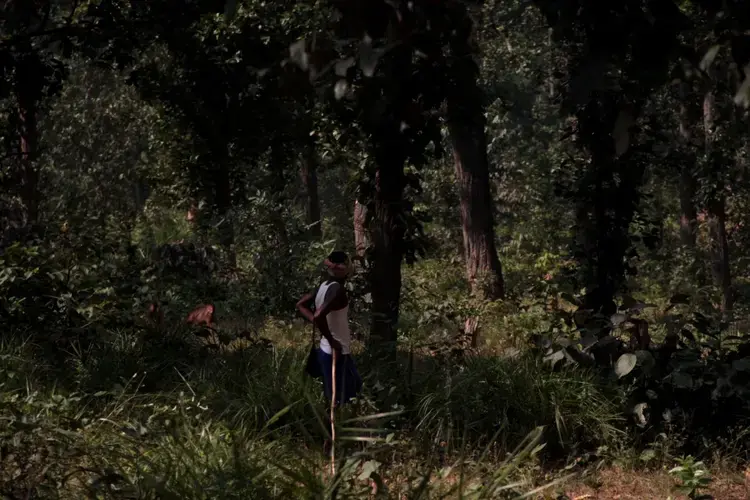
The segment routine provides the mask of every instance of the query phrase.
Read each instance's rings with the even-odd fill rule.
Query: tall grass
[[[428,495],[432,498],[516,498],[533,487],[523,481],[522,467],[541,452],[543,441],[561,450],[586,435],[592,443],[613,438],[617,421],[614,402],[586,375],[550,371],[532,359],[473,358],[447,366],[441,360],[425,359],[408,368],[406,361],[360,358],[360,368],[366,379],[365,391],[357,403],[341,414],[338,476],[327,478],[322,443],[327,434],[321,384],[302,375],[306,350],[251,347],[194,358],[177,340],[154,340],[128,332],[111,332],[84,352],[71,349],[64,369],[44,361],[44,350],[30,342],[1,343],[0,424],[0,492],[11,498],[299,498],[371,498],[375,487],[382,498]],[[448,449],[433,449],[435,440],[448,440]]]
[[[467,435],[481,441],[498,433],[500,447],[505,450],[537,426],[546,426],[548,431],[545,437],[550,447],[560,451],[576,446],[609,443],[621,436],[622,419],[615,394],[609,394],[590,373],[572,369],[552,371],[539,360],[526,356],[514,359],[489,357],[473,357],[466,360],[457,368],[444,370],[444,376],[427,379],[419,389],[417,429],[429,435],[440,436],[449,442]]]

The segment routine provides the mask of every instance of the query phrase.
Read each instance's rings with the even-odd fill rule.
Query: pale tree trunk
[[[358,260],[363,263],[365,262],[366,252],[370,245],[370,239],[367,227],[367,207],[355,199],[353,220],[354,226],[355,254]]]
[[[725,196],[723,192],[723,183],[716,188],[717,192],[711,193],[711,198],[707,204],[708,219],[711,253],[711,269],[714,282],[720,289],[722,294],[721,310],[726,319],[731,313],[733,303],[730,266],[730,260],[726,226],[726,208]],[[705,143],[705,152],[711,166],[718,167],[713,165],[713,160],[716,156],[713,151],[715,138],[716,116],[716,104],[714,92],[710,91],[705,94],[703,104]]]

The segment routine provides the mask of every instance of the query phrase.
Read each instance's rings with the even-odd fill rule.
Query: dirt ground
[[[567,496],[572,500],[667,500],[670,496],[675,500],[688,498],[674,492],[675,479],[665,471],[644,472],[628,471],[617,468],[612,468],[601,471],[589,479],[575,481],[562,488]],[[713,481],[709,489],[702,492],[713,496],[715,500],[750,500],[750,467],[743,472],[734,473],[724,472],[712,475]]]

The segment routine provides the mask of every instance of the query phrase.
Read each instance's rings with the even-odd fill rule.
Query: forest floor
[[[669,498],[676,500],[688,499],[686,495],[677,494],[674,490],[676,480],[665,471],[628,470],[617,467],[612,467],[603,470],[588,478],[575,480],[561,488],[570,500],[665,500]],[[713,482],[703,493],[711,495],[715,500],[750,500],[750,467],[743,472],[722,471],[712,474]]]

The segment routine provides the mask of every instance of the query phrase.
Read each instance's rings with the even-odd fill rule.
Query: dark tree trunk
[[[300,169],[300,173],[305,192],[306,199],[305,203],[307,222],[310,228],[310,234],[314,239],[318,240],[322,239],[321,214],[318,186],[317,173],[317,159],[315,147],[315,138],[310,133],[306,134],[303,156]]]
[[[679,185],[680,207],[680,235],[682,244],[690,248],[695,248],[696,244],[697,224],[697,212],[695,200],[696,190],[696,180],[693,172],[695,165],[695,157],[693,145],[693,128],[699,117],[699,111],[694,104],[695,97],[693,93],[691,84],[684,80],[680,85],[680,95],[679,130],[683,145],[686,151],[681,167]]]
[[[726,208],[725,197],[723,193],[723,180],[718,181],[716,191],[711,194],[707,204],[708,221],[711,255],[711,271],[715,284],[720,288],[722,295],[721,310],[726,317],[730,314],[733,304],[731,281],[729,249],[726,228]],[[715,162],[724,162],[714,147],[715,135],[715,124],[717,117],[716,97],[712,91],[707,91],[704,96],[703,105],[703,122],[705,137],[705,153],[711,166],[711,174],[721,173],[722,165]]]
[[[217,165],[216,180],[216,208],[219,215],[223,220],[219,226],[219,243],[227,253],[228,263],[231,267],[236,267],[236,259],[235,238],[232,211],[232,196],[231,181],[228,161],[222,161]]]
[[[496,249],[492,198],[489,179],[489,168],[486,148],[485,121],[483,105],[483,95],[477,81],[479,69],[473,57],[474,53],[467,37],[457,36],[451,47],[455,61],[450,70],[453,84],[449,90],[447,102],[448,112],[448,126],[453,149],[454,161],[459,192],[466,268],[467,276],[473,293],[491,299],[502,298],[505,292],[501,266]]]
[[[369,272],[372,301],[372,315],[371,338],[378,341],[393,342],[397,341],[397,326],[399,315],[401,284],[402,284],[401,267],[404,254],[404,239],[405,229],[402,216],[403,206],[403,193],[405,185],[404,166],[405,156],[396,151],[388,151],[388,146],[383,144],[376,159],[378,166],[375,195],[373,203],[373,215],[370,219],[369,229],[373,242],[373,262]]]
[[[615,94],[607,94],[590,102],[577,113],[579,143],[590,155],[591,160],[579,182],[576,197],[578,201],[577,220],[577,256],[585,273],[584,278],[588,291],[584,300],[584,308],[606,316],[616,313],[615,297],[626,286],[626,276],[629,270],[627,263],[631,248],[629,228],[639,201],[639,188],[643,180],[644,168],[636,162],[631,161],[627,146],[629,140],[611,132],[618,129],[622,123],[633,123],[638,107],[623,105]],[[602,335],[607,334],[610,329],[605,325],[599,329]],[[619,133],[627,134],[626,126]]]
[[[733,301],[731,279],[729,250],[726,226],[726,222],[725,201],[723,197],[717,201],[710,204],[708,211],[708,225],[711,244],[711,269],[715,284],[720,288],[722,295],[721,309],[723,314],[727,315],[732,311]]]
[[[696,248],[697,222],[697,212],[694,199],[696,192],[696,185],[694,177],[686,165],[680,174],[679,194],[680,196],[680,236],[682,244],[690,248]]]

